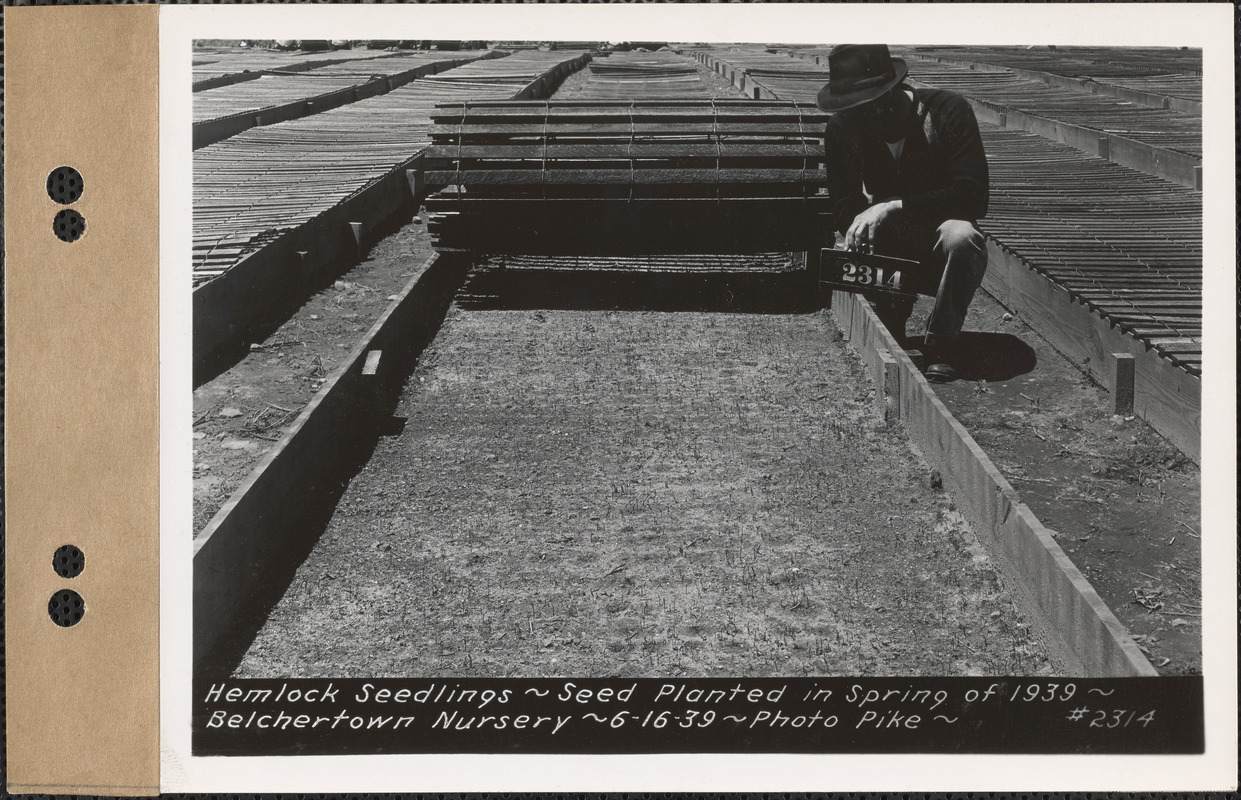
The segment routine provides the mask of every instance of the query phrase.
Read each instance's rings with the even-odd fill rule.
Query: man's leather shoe
[[[954,381],[957,377],[956,371],[950,364],[942,363],[932,363],[926,369],[925,376],[928,381],[934,383],[948,383]]]

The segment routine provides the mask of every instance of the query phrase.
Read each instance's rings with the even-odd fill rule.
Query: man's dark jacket
[[[910,222],[933,229],[947,219],[978,220],[986,215],[988,200],[988,169],[976,119],[966,99],[951,91],[929,89],[913,89],[914,107],[907,126],[903,153],[898,165],[885,142],[878,138],[861,136],[842,113],[830,118],[825,129],[826,168],[830,202],[838,230],[845,233],[855,216],[871,204],[862,189],[876,202],[901,197],[904,215]]]

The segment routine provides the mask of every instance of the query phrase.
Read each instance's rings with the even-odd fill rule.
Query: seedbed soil
[[[385,676],[1047,675],[1054,672],[983,548],[899,428],[874,421],[871,382],[826,312],[750,314],[709,311],[508,309],[456,303],[420,363],[400,404],[401,433],[383,438],[235,671],[238,677]]]
[[[261,341],[250,343],[250,352],[233,366],[195,389],[193,402],[193,530],[196,537],[247,476],[294,422],[299,414],[392,302],[391,297],[408,283],[433,253],[421,213],[372,247],[359,264],[307,300],[285,323]]]
[[[985,293],[978,292],[967,318],[959,382],[935,386],[936,393],[969,431],[1123,623],[1156,668],[1163,674],[1201,674],[1201,580],[1202,536],[1199,468],[1137,416],[1112,416],[1109,393],[1056,351],[1026,324]],[[931,300],[920,301],[908,331],[923,331]],[[1233,536],[1234,531],[1213,531],[1206,534]]]

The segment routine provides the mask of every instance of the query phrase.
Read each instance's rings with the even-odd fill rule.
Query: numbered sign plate
[[[822,287],[864,294],[868,296],[915,296],[915,278],[920,267],[919,262],[842,250],[822,249],[820,261],[819,282]]]

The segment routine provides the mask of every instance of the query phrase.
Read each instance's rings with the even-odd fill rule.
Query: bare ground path
[[[381,441],[372,460],[350,485],[327,529],[243,659],[238,676],[604,676],[1034,674],[1052,669],[1006,593],[985,552],[901,433],[872,421],[869,381],[826,315],[582,310],[491,310],[455,305],[412,379],[397,414],[408,418],[402,432]]]

